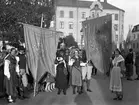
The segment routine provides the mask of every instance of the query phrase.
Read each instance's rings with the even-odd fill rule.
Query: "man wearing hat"
[[[23,85],[22,89],[23,87],[23,93],[22,98],[25,98],[24,94],[25,90],[26,87],[27,89],[28,82],[26,72],[26,58],[24,49],[22,48],[19,53],[19,66],[21,78],[21,81]]]

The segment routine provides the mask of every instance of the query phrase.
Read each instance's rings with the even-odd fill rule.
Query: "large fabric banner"
[[[87,58],[88,60],[92,60],[94,64],[100,72],[105,73],[107,70],[108,72],[109,67],[109,63],[111,55],[112,45],[112,19],[111,15],[107,15],[109,16],[105,16],[94,19],[87,20],[83,22],[83,31],[85,44],[85,48],[87,53]]]
[[[34,79],[37,82],[46,71],[50,73],[54,76],[55,76],[54,61],[56,56],[56,52],[58,43],[59,37],[61,33],[59,32],[54,31],[46,29],[45,29],[38,27],[26,24],[24,24],[24,30],[25,42],[27,57],[27,61],[29,68],[30,69]]]

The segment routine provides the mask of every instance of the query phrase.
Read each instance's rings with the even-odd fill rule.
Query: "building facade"
[[[112,15],[112,19],[113,33],[112,32],[113,37],[112,37],[114,42],[118,45],[123,41],[124,29],[124,10],[118,8],[108,3],[107,0],[104,0],[104,2],[99,1],[101,0],[90,2],[92,1],[88,1],[70,0],[56,0],[56,30],[64,33],[64,36],[70,35],[74,35],[73,36],[80,46],[81,42],[81,37],[82,21],[84,21],[88,18],[95,18],[100,17],[102,16],[111,14]]]
[[[136,52],[139,52],[139,24],[137,25],[135,25],[132,30],[132,33],[130,41],[131,39],[131,45],[132,49]]]

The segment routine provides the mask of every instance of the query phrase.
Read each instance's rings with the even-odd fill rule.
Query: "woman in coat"
[[[65,56],[64,52],[66,51],[63,50],[61,50],[57,52],[57,55],[55,64],[57,65],[56,68],[56,88],[58,89],[58,93],[56,94],[60,94],[61,92],[62,90],[65,96],[66,95],[66,91],[68,87],[68,77],[67,66],[65,60]]]
[[[123,96],[123,92],[122,79],[122,75],[123,71],[125,71],[124,63],[124,59],[120,54],[120,52],[117,48],[115,51],[115,56],[113,60],[112,61],[113,66],[111,71],[110,80],[110,90],[117,95],[116,96],[114,99],[115,100],[122,100]]]

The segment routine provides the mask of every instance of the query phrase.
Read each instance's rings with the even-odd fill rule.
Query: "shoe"
[[[92,90],[91,89],[87,89],[88,92],[92,92]]]
[[[12,99],[8,99],[8,103],[14,103],[14,100]]]
[[[29,97],[23,96],[19,96],[19,99],[23,100],[28,98]]]
[[[139,77],[138,77],[134,80],[139,80]]]
[[[123,98],[119,98],[117,99],[121,101],[122,99]]]
[[[73,90],[73,94],[76,94],[75,90]]]
[[[66,95],[66,91],[64,89],[63,94]]]
[[[61,91],[62,90],[58,90],[58,93],[56,94],[60,95]]]
[[[132,81],[133,81],[131,78],[127,78],[127,80]]]
[[[78,94],[82,94],[84,92],[80,91],[79,90]]]
[[[116,98],[113,98],[113,100],[118,100],[117,96]]]

